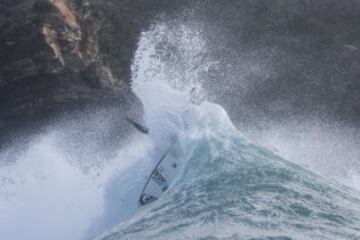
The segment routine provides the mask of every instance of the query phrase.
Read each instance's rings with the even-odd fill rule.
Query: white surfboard
[[[152,202],[160,198],[161,195],[168,189],[175,178],[179,170],[179,163],[177,157],[176,151],[173,150],[173,144],[169,149],[161,158],[155,167],[143,188],[142,192],[140,196],[139,201],[140,206],[143,206]]]

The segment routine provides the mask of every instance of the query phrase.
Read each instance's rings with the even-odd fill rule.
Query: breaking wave
[[[346,187],[335,181],[317,175],[283,158],[279,154],[261,146],[247,141],[234,126],[221,106],[206,101],[201,79],[202,68],[192,71],[190,78],[182,79],[184,70],[175,63],[189,61],[190,66],[196,66],[193,59],[202,59],[201,55],[206,53],[206,45],[193,26],[181,26],[176,29],[176,34],[163,25],[158,25],[151,31],[144,33],[140,41],[133,68],[133,90],[143,102],[145,112],[144,117],[146,123],[150,128],[150,137],[157,146],[168,146],[170,136],[175,135],[179,140],[176,146],[178,151],[184,153],[178,157],[184,164],[183,170],[177,178],[173,187],[168,190],[161,199],[148,208],[139,212],[129,220],[119,225],[99,239],[105,240],[120,239],[332,239],[356,239],[360,237],[360,203],[359,192]],[[177,44],[184,54],[179,57],[165,57],[159,49],[169,48]],[[159,46],[166,37],[168,46]],[[207,61],[207,68],[217,62]]]
[[[278,153],[248,140],[235,127],[222,107],[207,100],[205,85],[207,72],[216,67],[217,61],[209,55],[206,43],[199,30],[203,27],[191,24],[169,24],[157,23],[141,36],[133,65],[133,90],[143,103],[145,124],[150,130],[149,136],[136,134],[127,138],[114,156],[98,159],[88,151],[75,157],[67,152],[63,142],[80,145],[76,141],[65,137],[67,129],[54,127],[31,142],[30,146],[15,154],[1,153],[0,184],[0,239],[72,240],[93,239],[109,240],[138,239],[227,239],[360,239],[360,195],[356,189],[357,174],[353,172],[351,184],[348,179],[330,179],[285,159]],[[150,172],[174,137],[178,139],[176,145],[183,168],[170,188],[159,200],[144,209],[138,206],[137,201],[143,186]],[[89,150],[92,146],[79,145],[79,150]],[[100,120],[95,126],[104,125]]]

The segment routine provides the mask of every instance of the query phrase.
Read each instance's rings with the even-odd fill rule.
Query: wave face
[[[250,143],[233,133],[213,132],[198,139],[191,144],[196,146],[187,162],[183,171],[176,184],[155,204],[128,222],[121,225],[112,233],[101,239],[105,240],[122,239],[276,239],[360,239],[360,202],[358,193],[332,182],[328,182],[321,178],[283,159],[277,155],[266,149]]]
[[[144,33],[140,40],[133,67],[133,90],[143,102],[145,112],[144,119],[150,130],[150,137],[155,146],[161,146],[166,149],[173,135],[178,139],[175,147],[184,166],[172,187],[156,202],[149,207],[140,211],[108,233],[99,238],[103,240],[146,239],[227,239],[360,239],[360,194],[355,190],[346,187],[332,180],[328,180],[284,159],[268,149],[248,141],[235,129],[222,106],[205,101],[206,97],[203,88],[202,73],[204,64],[196,65],[196,61],[206,59],[207,69],[216,63],[205,55],[207,47],[195,26],[181,25],[175,29],[165,24],[157,24],[149,31]],[[173,49],[172,56],[165,55],[161,49]],[[190,71],[186,71],[188,65],[194,68]]]
[[[352,189],[336,182],[342,178],[331,180],[313,172],[311,167],[301,167],[260,145],[251,142],[234,127],[224,108],[207,100],[212,98],[207,90],[207,78],[215,70],[221,72],[216,55],[210,54],[208,42],[203,36],[204,25],[181,19],[167,22],[155,23],[149,31],[143,33],[139,42],[132,68],[134,92],[144,105],[144,122],[150,130],[149,136],[137,135],[129,137],[114,154],[97,155],[98,148],[108,150],[110,143],[99,146],[83,139],[102,139],[109,124],[104,118],[94,119],[91,126],[85,128],[93,131],[84,131],[84,136],[74,138],[75,133],[81,129],[86,121],[76,122],[73,127],[56,126],[36,138],[28,148],[0,153],[0,239],[75,240],[98,239],[102,240],[183,239],[202,240],[229,239],[279,239],[360,239],[360,193],[354,189],[359,187],[357,171],[353,173]],[[152,169],[174,138],[178,139],[175,146],[181,170],[169,189],[159,200],[144,208],[138,207],[137,202],[142,189]],[[228,84],[225,80],[219,79],[218,86]],[[288,140],[277,136],[279,142]],[[338,160],[342,165],[346,158]],[[68,149],[77,150],[75,155]],[[342,153],[335,156],[347,156]]]

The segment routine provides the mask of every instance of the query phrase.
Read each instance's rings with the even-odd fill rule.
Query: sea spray
[[[176,69],[182,68],[161,59],[161,49],[156,48],[161,31],[167,28],[162,25],[156,25],[153,30],[143,33],[135,59],[133,69],[133,90],[143,102],[145,114],[144,118],[150,129],[150,137],[158,144],[166,146],[171,135],[177,135],[179,140],[173,148],[183,148],[188,155],[178,160],[184,162],[183,169],[177,177],[175,184],[157,201],[147,208],[141,210],[129,220],[122,223],[109,232],[98,238],[103,240],[130,239],[234,239],[358,239],[360,235],[360,193],[317,175],[283,158],[269,149],[245,140],[239,131],[235,129],[226,112],[221,106],[205,101],[198,103],[192,102],[191,89],[173,84]],[[165,38],[171,42],[172,35],[169,31]],[[183,77],[179,71],[179,79]],[[189,26],[189,32],[194,30]],[[191,82],[192,78],[184,81]],[[185,51],[182,56],[187,56]]]
[[[128,139],[129,144],[120,149],[113,159],[104,160],[104,164],[100,166],[96,164],[89,168],[89,162],[93,161],[92,156],[86,155],[87,164],[82,166],[83,159],[79,159],[63,151],[60,142],[64,132],[63,128],[60,135],[55,130],[41,135],[32,141],[27,149],[23,149],[22,145],[17,146],[20,154],[12,157],[16,159],[3,165],[0,169],[0,238],[16,240],[25,239],[32,239],[45,240],[49,239],[60,240],[66,239],[71,240],[79,240],[92,238],[135,213],[136,209],[122,201],[124,194],[118,192],[119,188],[126,192],[130,190],[134,180],[142,181],[151,167],[150,157],[152,150],[152,143],[146,138],[139,138],[135,136]],[[141,161],[142,171],[138,171],[135,178],[125,178],[125,173]],[[137,197],[126,194],[127,202],[136,201]],[[8,155],[4,153],[0,155],[3,161]],[[121,179],[121,183],[114,185]],[[132,147],[136,145],[136,150]]]

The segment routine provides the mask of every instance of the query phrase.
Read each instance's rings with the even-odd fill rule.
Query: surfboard
[[[139,201],[140,206],[146,205],[160,198],[163,193],[168,189],[175,178],[179,170],[179,165],[177,157],[177,153],[173,149],[173,144],[162,156],[155,167],[151,173],[144,186],[142,192],[140,196]]]

